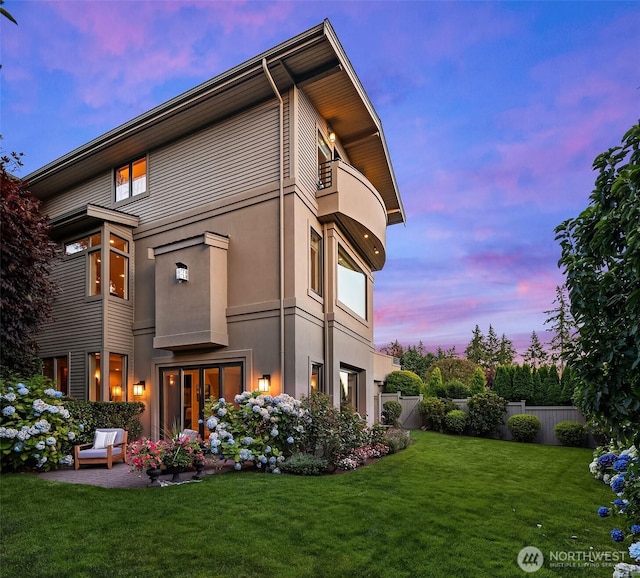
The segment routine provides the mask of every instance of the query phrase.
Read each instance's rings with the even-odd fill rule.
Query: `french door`
[[[234,363],[170,368],[161,368],[160,373],[160,436],[166,439],[185,429],[191,429],[199,432],[203,439],[207,439],[209,434],[204,413],[205,403],[212,397],[216,400],[222,396],[228,401],[232,401],[236,395],[243,391],[243,368],[241,363]]]

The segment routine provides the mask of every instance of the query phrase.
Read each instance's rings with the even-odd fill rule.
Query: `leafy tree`
[[[380,347],[379,350],[380,352],[385,354],[399,359],[403,356],[404,352],[404,348],[396,339],[396,341],[384,346]]]
[[[469,360],[479,365],[484,365],[486,358],[486,346],[485,339],[478,325],[476,325],[472,333],[472,339],[465,350],[465,357]]]
[[[553,333],[553,336],[549,344],[551,352],[550,358],[553,363],[559,364],[561,373],[565,366],[564,359],[572,341],[572,335],[575,331],[575,323],[571,314],[569,301],[566,286],[562,286],[556,286],[556,298],[552,303],[557,305],[555,308],[544,312],[549,316],[545,321],[545,325],[549,325]]]
[[[437,367],[442,372],[442,379],[445,386],[452,381],[460,381],[468,386],[470,384],[477,365],[469,360],[461,358],[451,357],[447,357],[434,362],[431,366],[429,373],[428,379],[430,379],[431,372]]]
[[[0,375],[7,377],[13,374],[24,376],[33,375],[37,369],[35,334],[39,327],[50,318],[52,301],[56,288],[50,276],[51,268],[55,255],[55,244],[50,240],[48,218],[40,213],[40,202],[27,190],[26,183],[6,172],[8,167],[15,168],[21,166],[20,155],[13,153],[9,156],[2,156],[0,160],[0,188],[2,192],[0,210],[1,244],[0,293],[1,320],[0,329]]]
[[[512,341],[506,338],[505,334],[503,332],[501,339],[497,359],[497,365],[512,365],[516,354],[516,350],[514,349]]]
[[[637,426],[640,422],[640,274],[640,122],[624,134],[621,146],[614,147],[596,157],[593,167],[598,173],[588,207],[576,217],[565,221],[556,227],[556,238],[561,244],[560,267],[564,270],[572,314],[578,328],[575,345],[568,353],[568,362],[574,371],[578,385],[577,402],[587,416],[603,421],[622,437],[633,438],[640,444],[640,432]]]
[[[524,352],[523,357],[524,361],[533,367],[538,367],[544,364],[548,358],[548,354],[544,349],[535,331],[533,331],[531,335],[531,341],[528,349]]]
[[[422,379],[412,371],[398,370],[390,373],[387,377],[384,389],[385,393],[392,393],[399,392],[405,396],[418,396],[423,392],[424,386]]]

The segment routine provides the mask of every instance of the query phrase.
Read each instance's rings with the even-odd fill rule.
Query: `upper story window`
[[[322,237],[315,231],[311,228],[310,237],[310,289],[319,295],[322,295],[322,281],[323,259],[323,250]]]
[[[124,299],[128,299],[128,277],[129,263],[128,252],[129,242],[113,234],[110,234],[109,265],[109,294]]]
[[[101,233],[95,233],[95,234],[75,240],[64,244],[65,255],[71,255],[88,249],[92,247],[100,246],[101,242]]]
[[[147,189],[147,158],[143,157],[120,167],[115,170],[115,201],[118,202],[137,195],[145,193]]]
[[[343,248],[339,244],[338,251],[338,299],[341,302],[362,318],[367,319],[367,305],[366,276],[359,268]]]

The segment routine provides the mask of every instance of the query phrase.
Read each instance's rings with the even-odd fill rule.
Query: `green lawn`
[[[521,547],[536,546],[548,557],[550,551],[621,551],[609,538],[610,520],[598,519],[596,508],[610,501],[614,494],[589,474],[590,450],[514,443],[414,431],[415,443],[403,452],[351,473],[317,478],[244,472],[209,476],[202,483],[154,489],[108,489],[49,482],[30,474],[0,476],[2,550],[0,568],[1,577],[207,577],[359,577],[488,577],[611,576],[613,568],[551,568],[547,559],[543,568],[532,575],[519,569],[516,560]]]

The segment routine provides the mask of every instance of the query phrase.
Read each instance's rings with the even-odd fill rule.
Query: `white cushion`
[[[93,449],[104,449],[110,445],[114,443],[117,435],[117,431],[96,431],[95,434]]]

